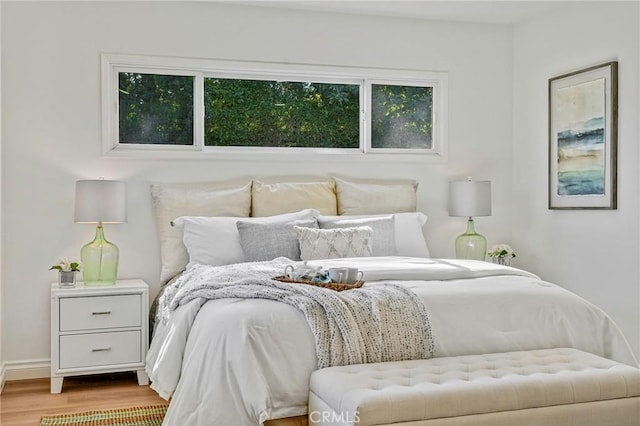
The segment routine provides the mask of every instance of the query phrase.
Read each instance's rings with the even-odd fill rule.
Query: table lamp
[[[117,277],[119,250],[117,246],[105,239],[103,227],[103,223],[121,223],[127,221],[126,191],[126,182],[103,180],[81,180],[76,182],[75,203],[75,223],[97,223],[95,239],[81,248],[81,256],[83,280],[86,286],[114,285]]]
[[[484,260],[486,255],[487,243],[485,237],[475,231],[473,217],[478,216],[491,216],[491,181],[473,181],[470,177],[465,181],[457,181],[449,182],[449,216],[460,217],[468,217],[466,232],[458,236],[455,243],[456,257],[460,259],[471,259]]]

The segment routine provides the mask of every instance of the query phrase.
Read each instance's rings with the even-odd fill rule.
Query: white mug
[[[343,268],[329,268],[329,275],[332,281],[338,283],[354,284],[358,281],[362,280],[364,273],[356,268],[351,268],[345,267]]]
[[[364,274],[363,271],[359,271],[358,268],[346,268],[347,270],[346,283],[351,284],[353,284],[357,282],[362,280]]]
[[[329,268],[328,270],[331,280],[336,283],[343,283],[347,282],[348,274],[348,268]]]

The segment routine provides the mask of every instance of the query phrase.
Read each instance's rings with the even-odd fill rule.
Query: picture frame
[[[617,169],[618,61],[612,61],[549,79],[548,95],[549,131],[549,209],[617,209]]]

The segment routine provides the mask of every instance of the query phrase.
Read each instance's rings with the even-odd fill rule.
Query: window
[[[193,125],[193,77],[155,74],[146,74],[127,72],[119,72],[119,115],[118,119],[119,135],[119,144],[151,144],[192,145],[194,140]]]
[[[270,147],[359,148],[359,85],[283,81],[204,78],[205,146],[227,146]]]
[[[348,68],[299,66],[263,63],[233,63],[224,61],[108,55],[103,55],[103,144],[105,153],[164,151],[180,156],[179,152],[203,153],[219,155],[229,152],[275,152],[279,153],[302,152],[372,154],[435,154],[441,156],[445,153],[447,75],[442,73],[395,70],[373,70]]]
[[[371,148],[396,149],[422,149],[429,150],[433,148],[433,87],[425,87],[385,84],[371,84],[372,97],[371,110]]]

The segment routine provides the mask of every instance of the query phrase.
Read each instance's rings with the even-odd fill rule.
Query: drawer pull
[[[108,348],[96,348],[90,350],[93,352],[101,352],[110,351],[111,349],[111,347],[106,347]]]
[[[92,312],[92,315],[110,315],[111,313],[111,311],[102,311],[98,312]]]

